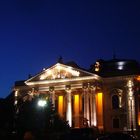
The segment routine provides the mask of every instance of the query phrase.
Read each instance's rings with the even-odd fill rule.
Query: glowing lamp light
[[[15,92],[15,97],[19,96],[18,95],[18,91]]]
[[[38,102],[38,106],[43,107],[47,104],[47,101],[45,100],[39,100]]]
[[[125,62],[119,62],[117,63],[117,67],[119,70],[123,70],[125,65]]]
[[[140,82],[140,76],[139,76],[136,78],[138,82],[139,80]]]
[[[138,124],[140,127],[140,111],[138,114]]]
[[[18,102],[16,99],[14,103],[16,106]]]

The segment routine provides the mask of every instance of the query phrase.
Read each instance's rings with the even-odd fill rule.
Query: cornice
[[[132,79],[134,79],[138,77],[138,75],[129,75],[125,76],[120,76],[112,77],[102,78],[103,82],[110,82],[115,81],[113,82],[118,81],[126,81]]]
[[[101,79],[102,78],[96,75],[94,76],[88,76],[80,77],[72,78],[62,79],[48,80],[44,80],[29,82],[25,82],[26,85],[30,86],[39,85],[50,84],[54,84],[67,83],[72,82],[70,83],[75,82],[84,81],[82,82],[90,80],[95,80],[100,81]]]

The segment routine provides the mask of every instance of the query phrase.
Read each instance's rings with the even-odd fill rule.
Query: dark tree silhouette
[[[33,101],[29,101],[23,102],[21,101],[19,105],[19,113],[17,117],[17,126],[18,134],[22,137],[25,132],[29,131],[33,132],[37,137],[38,134],[38,136],[47,134],[65,132],[69,130],[69,126],[68,123],[61,119],[57,112],[56,112],[54,107],[53,106],[51,102],[48,98],[46,106],[42,107],[39,107],[37,104],[37,103],[40,98],[39,97],[35,97],[31,100]]]

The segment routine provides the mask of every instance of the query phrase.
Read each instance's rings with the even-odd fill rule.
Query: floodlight
[[[38,102],[38,106],[43,107],[47,104],[47,101],[42,99],[41,98]]]

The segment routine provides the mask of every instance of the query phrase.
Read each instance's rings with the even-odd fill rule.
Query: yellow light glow
[[[139,76],[136,78],[138,82],[139,80],[140,82],[140,76]]]
[[[16,99],[14,103],[16,106],[18,102]]]
[[[18,95],[18,91],[15,91],[15,97],[19,96]]]
[[[138,124],[140,127],[140,111],[138,114]]]
[[[138,103],[138,124],[140,127],[140,105]],[[138,97],[138,101],[140,101],[140,97]]]
[[[59,96],[58,99],[58,112],[61,117],[63,116],[63,96]]]
[[[103,129],[103,93],[99,92],[101,93],[97,93],[96,97],[98,98],[96,98],[97,102],[97,113],[98,123],[98,127],[99,129]]]
[[[79,99],[79,95],[77,94],[78,95],[74,95],[74,117],[75,115],[74,123],[74,127],[77,128],[79,127],[79,111],[80,107],[79,106],[80,104]]]
[[[102,93],[99,93],[97,94],[98,98],[98,106],[101,110],[102,104]]]
[[[74,95],[74,109],[75,115],[79,115],[79,95]]]

